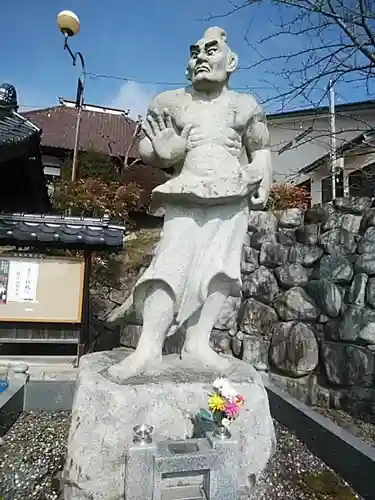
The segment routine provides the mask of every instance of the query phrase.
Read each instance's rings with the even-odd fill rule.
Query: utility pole
[[[333,82],[331,79],[328,86],[329,108],[329,120],[330,142],[330,170],[332,182],[332,200],[336,199],[336,162],[337,158],[336,135],[336,126],[335,103],[335,95]]]
[[[75,66],[78,58],[80,62],[82,71],[81,78],[78,79],[77,95],[76,104],[77,111],[76,126],[74,145],[71,180],[75,182],[77,175],[78,159],[80,132],[80,128],[82,116],[82,112],[84,103],[85,75],[86,76],[84,59],[82,53],[80,52],[73,53],[68,44],[68,38],[77,34],[80,30],[80,22],[78,17],[72,11],[61,11],[57,17],[57,23],[60,30],[64,37],[64,48],[72,58],[73,66]]]
[[[81,53],[77,52],[74,56],[73,63],[75,65],[76,58],[79,57],[81,63],[82,69],[82,77],[78,80],[76,105],[77,111],[76,128],[73,155],[72,172],[71,180],[75,182],[77,175],[78,159],[81,121],[84,102],[85,69],[85,65],[83,57]]]

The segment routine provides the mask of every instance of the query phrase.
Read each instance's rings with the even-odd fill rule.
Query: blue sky
[[[73,67],[69,55],[63,51],[63,39],[56,26],[56,14],[63,9],[73,10],[81,19],[81,33],[70,41],[72,49],[79,50],[84,54],[87,72],[118,76],[134,81],[129,82],[107,78],[88,78],[85,95],[85,102],[130,109],[133,115],[142,110],[153,94],[172,86],[141,82],[184,82],[184,72],[189,45],[201,36],[205,28],[211,25],[219,25],[227,31],[230,45],[239,54],[241,66],[251,64],[252,54],[243,37],[255,11],[246,10],[221,19],[207,20],[210,14],[220,14],[228,9],[228,0],[188,0],[108,0],[104,1],[92,0],[8,0],[1,6],[2,24],[2,58],[0,72],[0,81],[11,83],[16,86],[23,109],[43,107],[57,104],[58,96],[75,99],[76,83],[79,70]],[[233,76],[232,87],[248,86],[262,101],[273,91],[262,70],[258,69],[253,71],[239,71]],[[260,38],[274,29],[269,20],[269,10],[261,6],[256,6],[256,21],[251,23],[249,38],[254,45]],[[367,97],[362,90],[346,89],[338,97],[339,102],[363,99]],[[275,83],[285,88],[286,84],[275,79]],[[271,44],[269,48],[271,52],[280,48]]]

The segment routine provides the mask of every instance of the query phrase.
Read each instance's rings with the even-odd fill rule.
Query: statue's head
[[[220,28],[214,27],[206,30],[202,39],[198,41],[190,47],[190,56],[187,69],[187,78],[191,81],[194,88],[198,90],[208,91],[219,84],[225,84],[237,67],[238,63],[238,56],[231,50],[227,44],[227,36],[224,30]]]

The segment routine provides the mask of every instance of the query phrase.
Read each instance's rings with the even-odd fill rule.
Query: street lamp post
[[[81,64],[82,72],[81,78],[78,80],[77,97],[77,103],[76,101],[77,111],[76,128],[73,154],[72,171],[71,180],[75,182],[77,174],[78,155],[79,147],[80,129],[84,99],[85,71],[85,64],[83,56],[81,52],[77,52],[73,53],[68,44],[68,38],[77,34],[80,30],[80,22],[78,17],[73,12],[65,10],[60,12],[57,17],[57,23],[60,30],[64,37],[64,49],[67,50],[71,57],[73,62],[73,66],[75,66],[78,58]]]

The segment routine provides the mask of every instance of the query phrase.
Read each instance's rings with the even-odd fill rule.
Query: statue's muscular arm
[[[251,208],[259,209],[263,209],[267,202],[272,182],[272,166],[270,145],[269,136],[265,115],[262,108],[253,96],[246,96],[247,102],[247,108],[249,115],[245,128],[243,139],[249,162],[249,166],[257,166],[262,173],[263,179],[256,195],[251,198]]]
[[[171,114],[171,110],[175,104],[175,96],[168,92],[164,92],[156,97],[151,103],[148,110],[144,128],[145,137],[141,139],[139,146],[140,155],[143,162],[160,168],[168,168],[182,162],[186,154],[187,139],[190,129],[186,127],[179,133],[176,129],[176,125]]]

